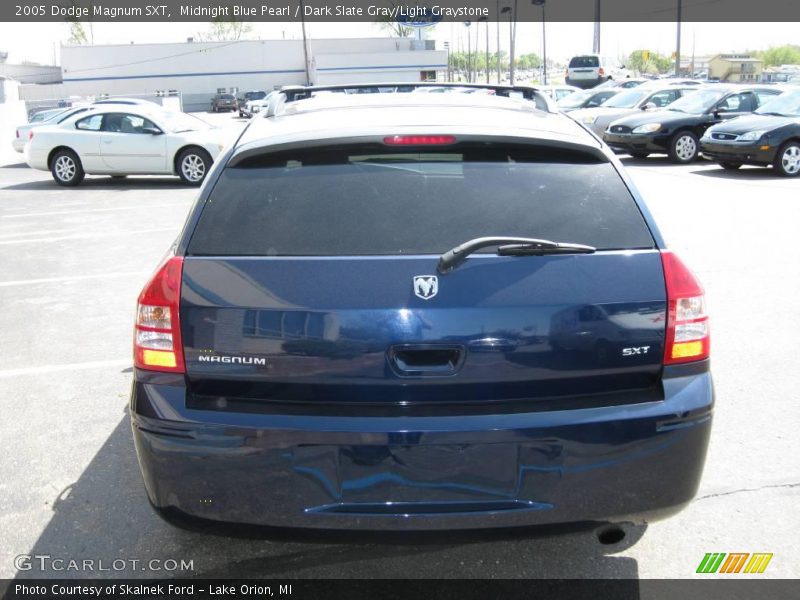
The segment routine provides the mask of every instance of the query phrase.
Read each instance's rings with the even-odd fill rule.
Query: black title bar
[[[519,22],[540,21],[545,10],[547,22],[589,22],[594,21],[619,22],[676,21],[680,4],[682,22],[774,22],[800,21],[800,3],[788,0],[544,0],[380,0],[186,0],[3,0],[0,4],[0,21],[15,22],[50,21],[151,22],[233,20],[240,21],[289,22],[293,21],[358,22],[396,21],[414,27],[444,22],[507,21],[515,15]]]

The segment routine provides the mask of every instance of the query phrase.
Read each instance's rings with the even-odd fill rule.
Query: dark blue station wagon
[[[696,494],[708,445],[714,396],[709,364],[709,332],[702,287],[680,260],[667,249],[649,211],[611,151],[578,123],[522,99],[473,94],[307,94],[305,99],[278,97],[265,118],[254,119],[234,146],[216,162],[176,244],[139,297],[135,335],[135,374],[131,402],[133,434],[149,501],[168,520],[181,522],[186,516],[223,523],[327,529],[463,529],[577,522],[642,522],[675,514]]]

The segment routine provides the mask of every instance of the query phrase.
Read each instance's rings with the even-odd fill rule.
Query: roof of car
[[[542,138],[600,148],[599,142],[574,121],[559,113],[551,113],[536,109],[533,101],[480,94],[351,94],[329,93],[285,104],[283,111],[272,117],[254,119],[246,129],[237,145],[237,151],[286,143],[404,133],[441,133]]]

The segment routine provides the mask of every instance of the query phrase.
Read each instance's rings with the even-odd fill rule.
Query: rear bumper
[[[581,88],[582,89],[589,89],[595,87],[608,79],[603,77],[596,76],[589,78],[584,79],[580,78],[565,77],[565,84]]]
[[[702,152],[705,157],[718,162],[732,162],[745,164],[766,165],[770,164],[774,161],[778,147],[772,146],[767,150],[761,150],[759,142],[749,143],[739,143],[733,142],[729,143],[711,142],[701,140],[700,147]]]
[[[616,151],[628,153],[640,153],[644,152],[657,153],[662,153],[666,152],[669,144],[669,136],[656,134],[614,134],[603,131],[602,138],[611,149]]]
[[[251,414],[185,409],[185,387],[158,382],[134,382],[131,413],[134,439],[149,499],[156,509],[218,522],[280,527],[381,530],[456,529],[541,525],[587,521],[647,521],[671,515],[691,500],[699,484],[711,427],[713,388],[710,373],[704,372],[664,380],[665,401],[565,411],[449,417],[334,417]]]

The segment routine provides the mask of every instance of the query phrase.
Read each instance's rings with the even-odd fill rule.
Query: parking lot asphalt
[[[775,555],[763,577],[800,577],[800,524],[795,511],[800,502],[800,369],[796,368],[800,349],[800,249],[796,232],[800,217],[800,180],[781,179],[764,169],[746,168],[732,174],[704,160],[687,166],[670,165],[665,158],[623,159],[670,243],[696,271],[704,283],[712,319],[712,352],[718,402],[705,475],[696,499],[678,516],[646,526],[625,526],[626,538],[617,544],[601,545],[592,530],[523,532],[512,535],[485,533],[465,537],[448,534],[353,539],[348,537],[249,539],[177,530],[158,519],[147,503],[134,453],[126,409],[131,378],[131,330],[136,297],[154,266],[177,234],[197,190],[181,186],[177,178],[132,177],[121,181],[92,176],[74,190],[57,187],[48,173],[28,169],[19,155],[4,153],[0,167],[0,365],[0,463],[0,577],[161,576],[165,575],[247,577],[548,577],[691,578],[706,552],[769,552]],[[53,558],[95,560],[94,571],[40,569],[18,570],[17,555],[48,555]],[[167,573],[150,559],[192,561],[192,570]],[[128,561],[122,570],[97,571],[99,560],[108,568],[118,558]],[[217,122],[237,123],[231,115],[206,115]]]

